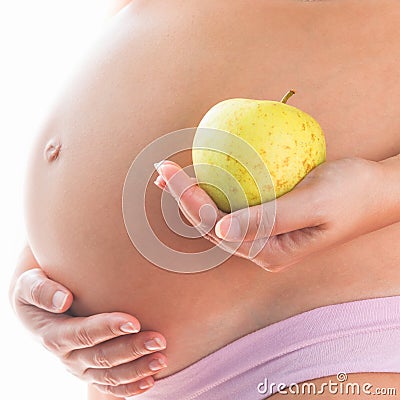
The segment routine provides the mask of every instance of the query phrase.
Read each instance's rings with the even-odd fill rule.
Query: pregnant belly
[[[237,338],[276,321],[317,306],[360,298],[397,294],[395,282],[400,282],[395,252],[382,259],[379,249],[384,249],[397,239],[399,227],[393,227],[377,235],[309,259],[283,274],[269,274],[244,259],[231,257],[215,269],[195,274],[184,274],[167,271],[149,262],[131,242],[124,224],[122,209],[122,196],[124,181],[132,160],[144,145],[144,139],[130,134],[130,128],[120,127],[117,119],[111,123],[113,128],[105,132],[103,120],[90,133],[51,123],[39,139],[33,154],[28,180],[27,195],[27,223],[29,242],[39,263],[49,276],[67,286],[74,294],[73,313],[82,316],[103,312],[122,311],[133,314],[141,321],[142,329],[162,331],[168,342],[167,355],[169,359],[169,370],[157,376],[161,377],[177,371]],[[164,222],[160,206],[160,190],[151,184],[152,178],[146,192],[146,210],[149,222],[160,240],[171,248],[188,253],[195,253],[209,248],[210,244],[203,239],[186,239],[173,233]],[[186,152],[177,161],[184,165],[191,162]],[[379,250],[361,254],[360,250],[371,247]],[[141,209],[144,204],[130,204]],[[153,138],[149,135],[146,139],[149,143]],[[127,124],[131,127],[136,123],[132,121]],[[119,132],[117,139],[113,132]]]
[[[297,67],[280,75],[269,62],[261,63],[260,57],[250,58],[245,72],[238,74],[235,64],[218,63],[216,59],[224,60],[236,53],[241,60],[248,42],[230,39],[229,43],[243,43],[243,48],[215,48],[221,57],[212,58],[197,35],[189,36],[181,24],[179,31],[168,30],[168,14],[154,11],[144,30],[133,4],[111,27],[54,107],[33,149],[27,180],[26,215],[29,242],[39,263],[51,277],[69,287],[74,294],[73,312],[78,315],[88,315],[100,312],[123,311],[134,314],[141,322],[143,328],[161,331],[168,341],[169,374],[255,329],[313,307],[358,298],[397,294],[400,281],[398,270],[399,253],[394,251],[384,259],[381,255],[398,239],[399,227],[393,227],[309,259],[284,273],[271,275],[249,262],[235,257],[229,258],[217,268],[197,274],[180,274],[164,270],[149,262],[133,245],[125,228],[121,205],[124,180],[134,158],[148,144],[166,133],[196,125],[208,108],[225,97],[278,98],[289,81],[305,93],[303,107],[312,110],[327,132],[328,152],[331,158],[353,155],[379,159],[392,154],[394,149],[376,137],[363,141],[369,121],[362,124],[353,117],[368,111],[369,103],[360,104],[341,119],[347,131],[335,133],[340,108],[331,101],[318,102],[316,98],[335,99],[335,90],[341,85],[332,79],[325,79],[323,67],[313,70],[307,65],[300,80],[301,67],[294,50],[279,44],[279,34],[276,38],[276,49],[266,49],[260,41],[263,61],[271,51],[286,51],[276,56]],[[150,183],[146,191],[146,213],[159,239],[173,249],[191,253],[208,249],[210,245],[205,239],[186,239],[173,233],[163,221],[160,205],[160,190]],[[249,37],[269,37],[277,30],[263,31],[268,24],[258,20],[256,14],[248,16],[259,23],[260,33],[249,32]],[[209,41],[216,47],[224,33],[211,31],[217,26],[207,17]],[[259,87],[256,70],[277,78],[270,80],[268,94]],[[357,84],[358,67],[350,68],[337,79]],[[388,141],[396,135],[391,119],[379,120],[379,129],[385,125]],[[175,157],[183,166],[191,163],[189,151]],[[200,55],[187,56],[197,42]],[[170,43],[175,43],[179,51],[170,51]],[[233,11],[225,17],[234,20],[237,14]],[[226,34],[233,34],[228,23]],[[236,33],[242,38],[244,28]],[[377,288],[376,281],[381,278],[381,285]],[[130,207],[144,207],[141,203]],[[356,279],[363,275],[362,283]],[[327,58],[327,65],[334,63]]]

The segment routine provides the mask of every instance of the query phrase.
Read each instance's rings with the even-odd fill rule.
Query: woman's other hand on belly
[[[25,265],[25,269],[29,268],[16,279],[10,291],[11,301],[15,311],[26,328],[41,341],[45,348],[57,356],[72,374],[94,386],[101,392],[124,397],[142,393],[152,387],[154,383],[153,375],[166,367],[166,356],[158,351],[166,349],[166,340],[160,333],[151,331],[140,331],[140,324],[137,319],[127,313],[103,313],[83,318],[69,316],[66,312],[72,304],[72,293],[60,284],[49,279],[36,263],[28,247],[21,258],[22,265],[29,261],[29,266]]]

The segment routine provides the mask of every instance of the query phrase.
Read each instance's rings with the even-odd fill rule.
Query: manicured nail
[[[166,160],[162,160],[156,163],[154,163],[154,167],[158,172],[158,169],[165,161]]]
[[[56,291],[52,299],[52,303],[55,309],[60,310],[63,308],[67,300],[67,294],[61,291]]]
[[[153,381],[147,380],[142,380],[139,384],[139,386],[138,384],[139,389],[143,390],[148,388],[154,385]]]
[[[153,182],[158,188],[162,189],[164,188],[160,185],[162,184],[159,184],[156,180]]]
[[[155,180],[154,182],[157,186],[158,185],[162,184],[164,180],[162,176],[159,175]]]
[[[160,338],[156,337],[152,339],[145,342],[144,345],[146,349],[150,351],[157,350],[161,350],[166,348],[166,345]]]
[[[153,359],[149,364],[149,366],[150,370],[155,371],[159,370],[166,367],[167,365],[164,361],[163,359]]]
[[[158,187],[163,190],[166,187],[166,183],[162,176],[159,175],[154,182],[154,184]]]
[[[232,218],[223,219],[218,223],[217,224],[215,230],[217,236],[223,239],[230,240],[240,240],[241,238],[241,229],[240,224],[238,219],[234,217],[230,217]]]
[[[125,333],[135,333],[139,332],[140,329],[137,327],[131,322],[126,322],[128,323],[123,324],[120,328],[121,331]]]

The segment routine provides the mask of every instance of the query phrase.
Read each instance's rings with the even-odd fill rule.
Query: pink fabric
[[[400,296],[378,298],[345,303],[318,308],[289,318],[249,334],[227,345],[177,373],[157,381],[155,386],[142,395],[131,397],[131,399],[172,400],[255,400],[264,399],[273,394],[269,391],[265,392],[267,379],[269,388],[271,383],[290,385],[340,373],[371,372],[400,372]]]

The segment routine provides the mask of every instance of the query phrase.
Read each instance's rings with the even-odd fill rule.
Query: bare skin
[[[85,65],[55,106],[34,149],[28,180],[27,217],[29,241],[36,259],[49,276],[69,288],[74,294],[73,312],[78,316],[119,310],[136,316],[144,329],[162,332],[169,344],[165,352],[169,365],[155,377],[170,375],[243,335],[312,308],[352,300],[400,294],[400,250],[397,245],[400,231],[400,224],[395,224],[311,257],[278,274],[270,274],[248,261],[233,257],[214,270],[194,275],[176,274],[162,270],[144,260],[130,242],[123,223],[120,204],[123,181],[133,158],[150,141],[168,132],[196,125],[207,110],[218,101],[232,97],[279,99],[289,86],[297,88],[296,106],[312,114],[320,123],[326,134],[329,160],[355,156],[378,161],[400,153],[400,119],[396,119],[400,84],[397,73],[400,60],[398,44],[400,10],[395,1],[374,0],[338,2],[334,1],[307,3],[285,0],[258,1],[251,8],[246,1],[219,2],[139,1],[130,5],[119,15]],[[209,246],[204,239],[190,241],[177,237],[163,224],[159,206],[160,194],[157,188],[149,187],[146,207],[158,226],[157,235],[165,242],[194,251]],[[54,158],[54,149],[44,158],[44,152],[51,139],[60,145]],[[189,153],[175,158],[182,165],[190,164]],[[390,374],[377,374],[376,379],[391,382]],[[359,379],[366,381],[369,376],[358,374]]]

